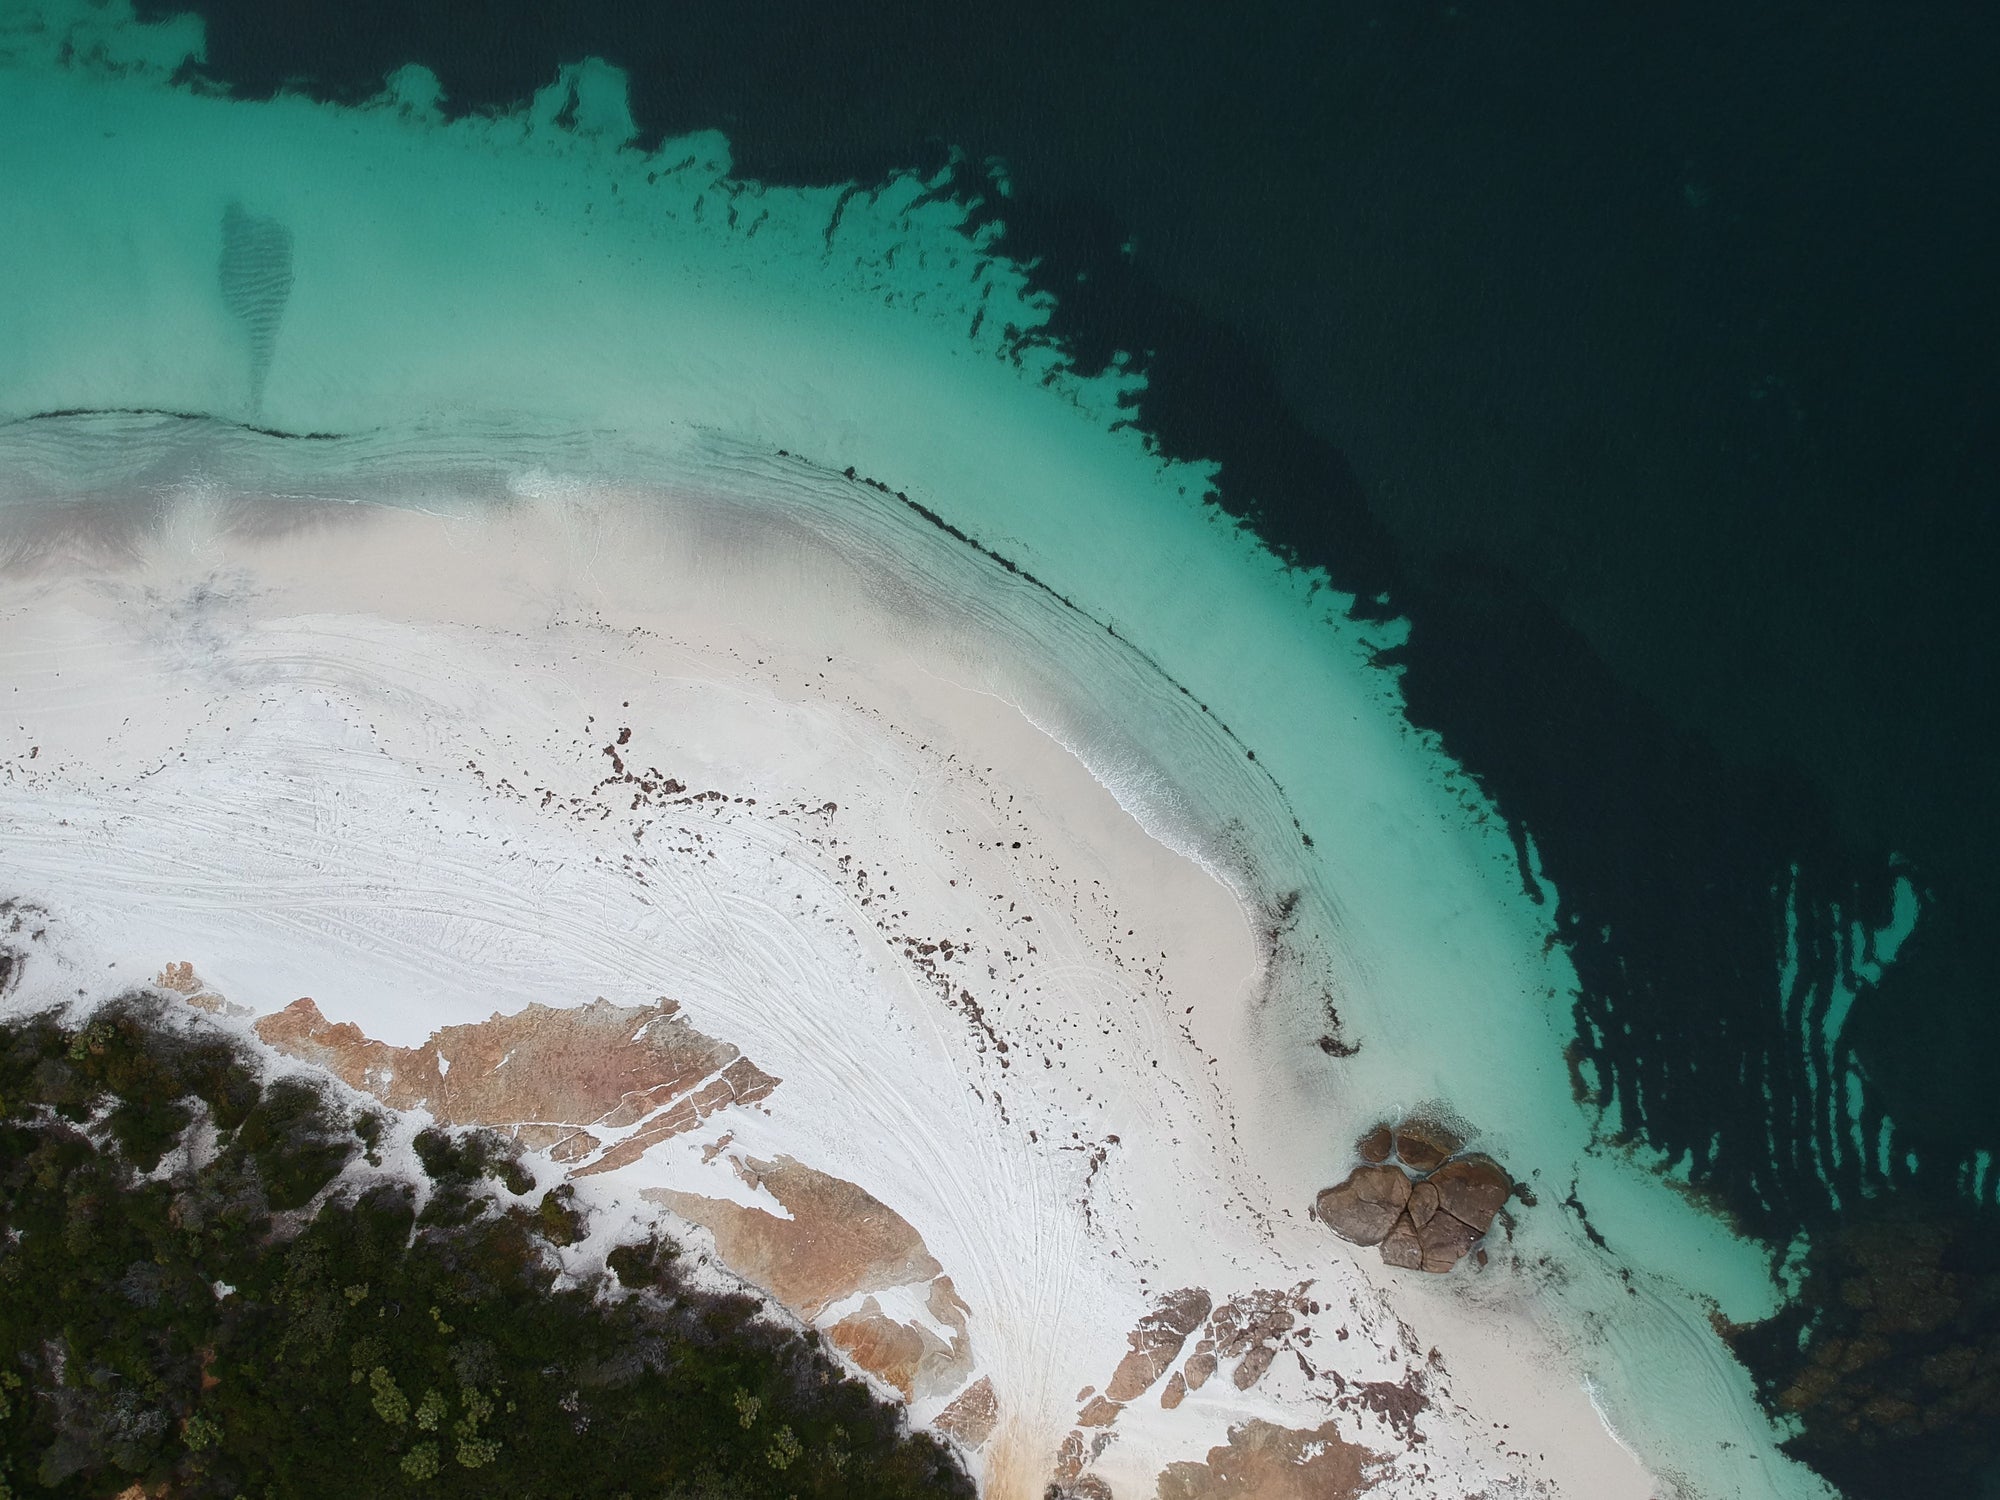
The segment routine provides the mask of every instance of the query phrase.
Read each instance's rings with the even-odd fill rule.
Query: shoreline
[[[178,510],[136,568],[49,570],[5,586],[16,640],[39,632],[69,679],[33,712],[37,755],[9,761],[7,879],[69,885],[52,904],[119,914],[116,971],[189,959],[218,991],[267,1015],[309,992],[328,1018],[402,1047],[530,1005],[635,1004],[663,993],[779,1082],[757,1106],[728,1108],[606,1177],[619,1191],[773,1211],[745,1164],[788,1158],[874,1196],[911,1225],[967,1307],[968,1376],[911,1404],[925,1422],[983,1377],[1000,1393],[987,1493],[1036,1492],[1137,1323],[1160,1292],[1196,1284],[1215,1301],[1312,1282],[1288,1349],[1339,1349],[1342,1380],[1395,1386],[1425,1361],[1391,1330],[1410,1319],[1450,1372],[1428,1402],[1423,1450],[1366,1408],[1335,1418],[1372,1452],[1401,1448],[1376,1492],[1402,1493],[1447,1468],[1474,1474],[1480,1421],[1507,1421],[1521,1457],[1497,1461],[1576,1493],[1647,1495],[1651,1482],[1599,1424],[1532,1316],[1468,1315],[1460,1294],[1380,1274],[1260,1184],[1266,1117],[1253,1004],[1262,964],[1239,898],[1154,837],[947,638],[917,629],[822,556],[673,537],[626,498],[587,511],[524,504],[479,520],[380,510],[296,519],[249,505],[221,528]],[[1113,1441],[1087,1468],[1123,1495],[1208,1452],[1248,1419],[1311,1431],[1340,1408],[1305,1352],[1240,1392],[1214,1385],[1168,1412],[1153,1389],[1113,1415]],[[903,940],[953,935],[977,1021],[939,997]],[[692,809],[633,808],[624,776],[658,772],[706,799]],[[47,824],[89,811],[108,839],[94,871]],[[1544,1344],[1548,1373],[1522,1380],[1521,1339]],[[73,703],[83,662],[99,673],[95,702]],[[336,789],[338,806],[300,805],[312,783]],[[334,913],[311,911],[314,885],[338,891]],[[175,867],[189,895],[166,895],[157,872]],[[744,942],[746,911],[767,929]]]

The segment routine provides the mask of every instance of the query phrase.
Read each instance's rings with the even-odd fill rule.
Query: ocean
[[[318,493],[372,470],[442,491],[512,464],[635,481],[806,465],[817,505],[843,475],[1023,575],[1200,708],[1185,724],[1133,687],[1067,736],[1136,805],[1162,784],[1217,787],[1211,805],[1151,807],[1254,901],[1305,892],[1294,988],[1271,1026],[1276,1065],[1326,1093],[1330,1146],[1381,1109],[1441,1096],[1529,1158],[1593,1162],[1603,1179],[1546,1184],[1573,1243],[1666,1275],[1689,1256],[1787,1451],[1850,1496],[1972,1489],[1998,1458],[2000,1102],[1987,1082],[2000,1037],[1982,941],[1994,925],[1994,513],[1996,25],[1970,7],[1700,7],[1644,18],[1578,6],[927,8],[340,7],[284,4],[25,11],[0,34],[9,154],[0,415],[17,470],[75,493],[139,480],[89,469],[105,421],[191,423],[212,435],[159,464],[174,482],[271,466]],[[1370,915],[1417,947],[1436,909],[1493,908],[1336,1028],[1360,1052],[1329,1074],[1311,972],[1339,967],[1357,847],[1420,906]],[[1385,873],[1442,804],[1507,890],[1438,894],[1421,866]],[[1650,1414],[1641,1337],[1602,1356],[1606,1409],[1661,1463],[1685,1413]],[[1729,1493],[1742,1476],[1723,1459],[1684,1462],[1692,1493]],[[1521,957],[1545,938],[1552,975]]]

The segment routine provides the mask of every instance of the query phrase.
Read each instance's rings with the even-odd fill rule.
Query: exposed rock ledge
[[[573,1009],[532,1005],[513,1015],[444,1028],[416,1047],[399,1047],[370,1038],[354,1023],[332,1023],[308,997],[255,1021],[257,1035],[276,1049],[317,1065],[395,1109],[425,1108],[438,1122],[508,1130],[529,1149],[546,1151],[576,1176],[615,1171],[730,1107],[762,1104],[781,1084],[730,1044],[700,1032],[668,998],[647,1006],[619,1006],[602,999]],[[966,1306],[912,1225],[863,1189],[784,1156],[767,1162],[732,1153],[728,1162],[745,1181],[772,1192],[793,1216],[790,1220],[701,1194],[648,1191],[644,1196],[713,1231],[723,1263],[811,1323],[857,1296],[862,1300],[823,1331],[853,1362],[911,1399],[954,1390],[974,1367]],[[196,1005],[212,1008],[211,995],[184,963],[170,966],[159,981]],[[873,1295],[897,1288],[914,1290],[929,1320],[899,1321]],[[705,1161],[728,1147],[726,1136],[702,1151]]]

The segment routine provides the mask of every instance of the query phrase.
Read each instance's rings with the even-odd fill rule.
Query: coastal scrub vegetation
[[[695,1288],[664,1238],[618,1247],[598,1277],[563,1278],[555,1251],[587,1233],[585,1211],[563,1187],[539,1198],[513,1144],[489,1133],[422,1132],[408,1173],[382,1167],[385,1117],[296,1076],[265,1082],[246,1046],[203,1019],[141,992],[73,1026],[51,1013],[0,1026],[0,1500],[133,1494],[225,1500],[396,1495],[676,1500],[740,1497],[971,1497],[973,1485],[944,1448],[835,1367],[815,1340],[761,1317],[757,1300]]]

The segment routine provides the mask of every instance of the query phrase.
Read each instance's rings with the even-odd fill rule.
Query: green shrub
[[[0,1350],[31,1351],[0,1373],[0,1487],[75,1500],[109,1500],[137,1483],[187,1500],[425,1494],[575,1500],[605,1496],[910,1500],[973,1494],[948,1454],[807,1344],[760,1319],[751,1298],[709,1295],[681,1279],[670,1242],[650,1240],[611,1252],[611,1279],[558,1287],[552,1248],[582,1237],[583,1216],[563,1187],[532,1208],[499,1209],[485,1181],[532,1182],[511,1143],[477,1132],[424,1131],[417,1148],[432,1182],[421,1218],[409,1183],[346,1187],[333,1180],[368,1137],[325,1092],[293,1079],[260,1089],[250,1057],[218,1030],[136,998],[107,1008],[79,1031],[42,1016],[0,1027]],[[224,1147],[208,1165],[145,1183],[202,1109],[223,1133]],[[271,1214],[308,1204],[332,1185],[304,1223]]]

